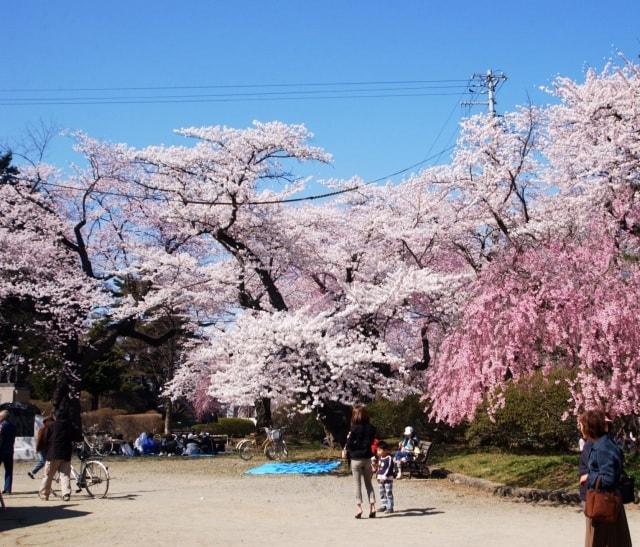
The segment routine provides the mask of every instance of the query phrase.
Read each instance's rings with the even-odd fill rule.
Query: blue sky
[[[91,2],[77,1],[5,0],[2,4],[0,101],[24,97],[90,97],[86,92],[6,91],[12,89],[40,89],[226,85],[288,83],[463,79],[492,67],[503,71],[510,77],[498,94],[498,111],[508,110],[530,98],[538,104],[550,100],[536,89],[559,74],[580,78],[587,66],[600,67],[619,50],[636,59],[640,49],[640,1],[496,1],[492,2],[378,1],[209,1],[169,2],[164,0]],[[367,179],[376,178],[422,160],[430,149],[437,152],[452,141],[456,122],[466,111],[456,106],[457,95],[360,99],[104,105],[0,106],[0,142],[13,143],[23,135],[25,126],[42,120],[62,128],[81,129],[96,137],[138,145],[178,142],[171,129],[188,126],[223,124],[244,128],[255,119],[305,123],[315,134],[315,142],[334,154],[334,166],[304,170],[320,177],[347,177],[357,174]],[[69,141],[61,138],[50,150],[49,160],[59,164],[72,158]],[[434,146],[435,137],[452,111],[451,120]],[[163,91],[168,94],[202,93],[202,90]],[[93,92],[95,96],[114,96],[114,91]],[[147,95],[159,91],[135,91],[128,94]]]

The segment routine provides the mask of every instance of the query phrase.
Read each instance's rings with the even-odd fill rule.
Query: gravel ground
[[[365,545],[369,547],[385,545],[482,546],[490,547],[525,546],[563,547],[583,544],[584,518],[576,507],[525,504],[502,499],[442,480],[402,480],[395,483],[396,512],[391,515],[378,514],[376,519],[355,520],[351,477],[343,474],[310,477],[280,476],[249,477],[241,474],[248,467],[237,458],[227,456],[210,459],[134,459],[107,462],[113,478],[108,499],[91,499],[81,494],[73,494],[70,502],[64,503],[57,497],[46,503],[36,498],[37,483],[26,476],[28,466],[22,463],[15,466],[14,494],[6,496],[7,510],[0,513],[0,545],[147,545],[333,545]],[[627,506],[632,538],[640,546],[640,510]]]

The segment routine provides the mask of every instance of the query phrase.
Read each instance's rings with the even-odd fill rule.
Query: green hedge
[[[195,424],[192,429],[197,432],[208,432],[212,434],[234,436],[241,437],[246,436],[255,432],[255,425],[251,420],[239,418],[221,418],[216,422],[204,424]]]
[[[577,445],[578,437],[575,420],[571,418],[562,421],[561,416],[569,410],[570,392],[566,381],[569,377],[569,372],[562,370],[558,370],[551,373],[546,379],[539,370],[532,376],[510,384],[504,389],[505,406],[495,412],[493,421],[488,415],[486,401],[478,410],[466,433],[466,438],[472,446],[493,446],[510,449],[553,449],[564,450]]]
[[[419,438],[429,440],[437,443],[452,442],[460,442],[463,438],[465,426],[452,427],[429,419],[429,404],[420,400],[420,395],[412,395],[399,402],[394,402],[382,399],[377,400],[367,405],[372,424],[376,427],[379,436],[383,438],[397,438],[401,437],[406,426],[412,426]]]

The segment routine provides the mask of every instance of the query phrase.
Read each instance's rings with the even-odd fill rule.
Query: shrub
[[[564,370],[555,370],[546,379],[540,370],[534,375],[509,384],[504,390],[505,406],[495,412],[493,421],[489,418],[486,401],[478,410],[466,433],[467,439],[472,446],[492,446],[511,449],[556,449],[565,450],[576,444],[578,435],[574,420],[568,419],[564,421],[560,418],[569,408],[570,392],[566,381],[570,374]]]
[[[326,435],[323,427],[314,414],[304,414],[304,419],[299,437],[305,440],[312,441],[322,441]]]
[[[376,400],[367,405],[372,424],[376,427],[378,436],[382,438],[397,438],[402,436],[403,431],[406,426],[412,426],[420,439],[424,439],[439,443],[459,441],[463,438],[464,426],[453,427],[430,420],[428,416],[429,408],[427,404],[421,401],[419,395],[412,395],[399,402],[394,402],[382,399]]]
[[[121,409],[106,408],[102,408],[94,411],[83,412],[81,415],[82,417],[82,424],[85,431],[92,429],[103,432],[114,432],[115,425],[114,418],[115,416],[125,414],[125,411]]]
[[[197,432],[207,432],[219,435],[227,435],[237,437],[243,437],[255,432],[255,425],[251,420],[239,418],[220,418],[218,421],[206,424],[195,424],[192,429]]]
[[[113,433],[121,434],[125,440],[134,440],[142,432],[148,432],[152,434],[162,433],[164,429],[164,421],[161,414],[152,411],[142,414],[130,414],[114,415],[113,420],[114,426]]]

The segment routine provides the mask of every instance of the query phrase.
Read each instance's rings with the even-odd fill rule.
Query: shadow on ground
[[[111,495],[104,498],[103,499],[108,501],[113,500],[135,500],[140,495],[136,494],[126,494],[122,493],[124,494]]]
[[[64,519],[80,517],[92,514],[86,511],[71,510],[76,505],[49,505],[45,506],[19,507],[8,507],[4,510],[0,510],[0,532],[4,532],[17,528],[22,528],[59,520]]]
[[[391,514],[385,515],[385,518],[400,517],[431,516],[429,515],[441,514],[445,511],[439,511],[434,508],[409,508],[411,509],[397,510]]]

